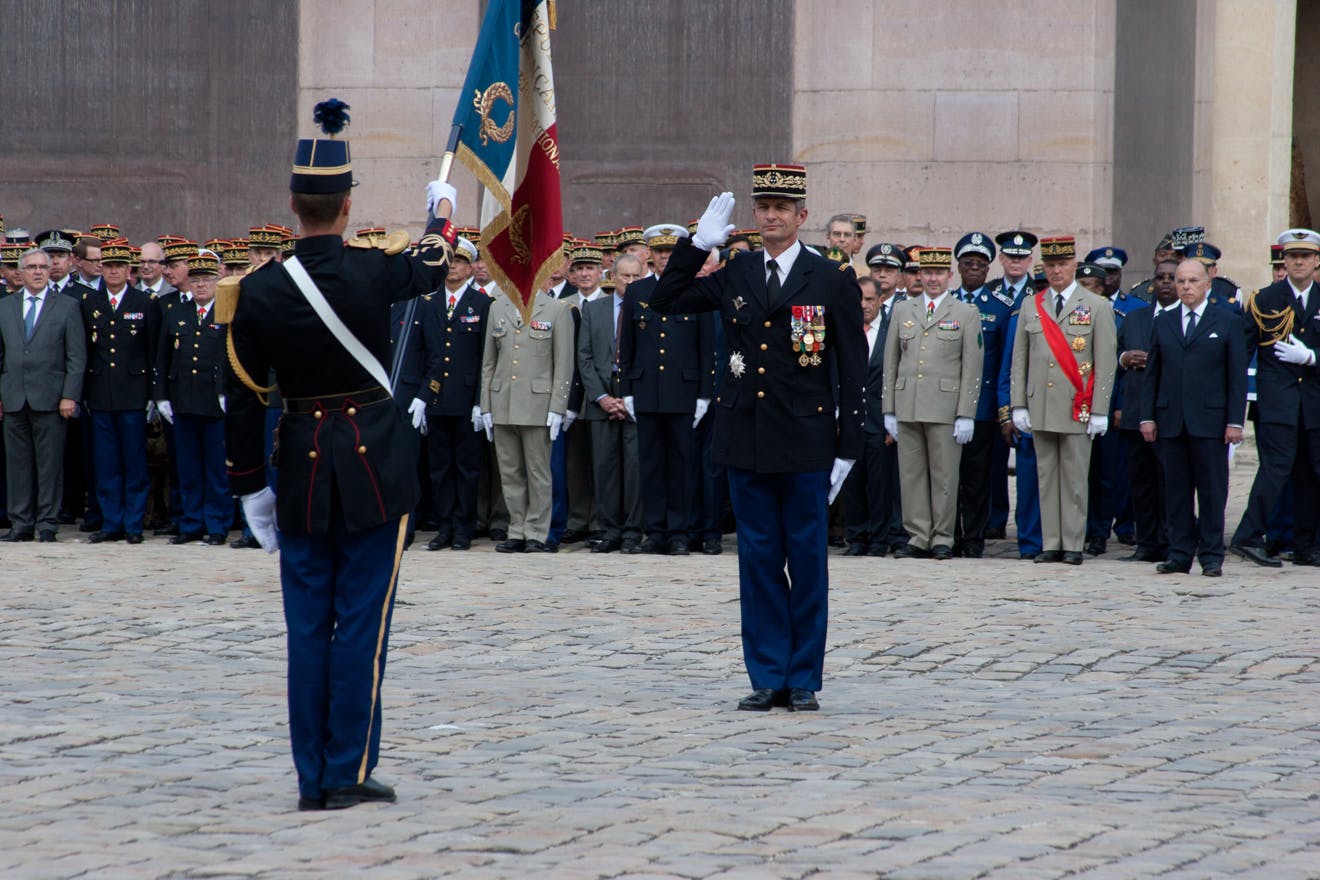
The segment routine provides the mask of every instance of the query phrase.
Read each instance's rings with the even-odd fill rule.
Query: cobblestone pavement
[[[373,880],[434,877],[601,877],[1184,878],[1320,876],[1320,570],[1290,566],[1270,572],[1230,558],[1223,579],[1155,575],[1149,565],[1117,562],[1122,546],[1081,567],[1037,566],[1005,558],[950,562],[833,558],[830,648],[820,713],[739,713],[732,707],[746,689],[738,639],[735,554],[677,559],[612,555],[500,556],[482,541],[469,553],[410,551],[405,559],[386,685],[382,778],[398,786],[401,801],[332,813],[299,813],[285,734],[282,623],[274,557],[200,545],[86,546],[67,528],[59,545],[5,545],[0,570],[0,785],[0,876],[8,878],[287,878],[348,876],[365,867]],[[1250,477],[1235,469],[1235,508]]]

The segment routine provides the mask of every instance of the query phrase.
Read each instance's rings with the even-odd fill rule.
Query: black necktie
[[[772,259],[767,262],[766,266],[769,272],[767,280],[767,291],[769,300],[773,302],[777,299],[781,289],[781,285],[778,275],[778,266],[775,260]]]
[[[1055,317],[1058,318],[1062,311],[1064,302],[1064,298],[1062,293],[1056,293],[1055,308]]]
[[[1188,312],[1188,317],[1184,336],[1185,340],[1189,340],[1193,334],[1197,323],[1197,317],[1195,312]]]

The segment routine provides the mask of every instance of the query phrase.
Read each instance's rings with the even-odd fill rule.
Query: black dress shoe
[[[1093,538],[1085,541],[1085,552],[1090,555],[1097,556],[1104,554],[1107,548],[1107,543],[1105,539]]]
[[[177,525],[171,525],[154,529],[152,534],[155,536],[173,536],[179,534],[179,529]]]
[[[0,537],[0,541],[9,542],[26,542],[34,540],[34,533],[30,531],[16,531],[12,529],[4,535]]]
[[[1081,565],[1083,562],[1083,553],[1079,551],[1063,551],[1061,560],[1064,564],[1073,565]]]
[[[849,557],[856,557],[865,556],[867,551],[867,545],[859,542],[854,542],[849,545],[842,555]]]
[[[182,532],[169,539],[168,543],[172,545],[180,545],[202,540],[203,536],[201,532],[190,532],[184,533]]]
[[[1281,561],[1268,555],[1262,548],[1253,546],[1238,544],[1232,544],[1229,549],[1239,556],[1260,566],[1277,568],[1283,566]]]
[[[814,693],[810,690],[798,688],[791,688],[789,694],[788,705],[789,711],[815,711],[819,709],[819,704]]]
[[[1002,528],[997,528],[993,529],[987,528],[984,533],[984,538],[987,540],[1001,540],[1006,539],[1006,530]]]
[[[1222,577],[1222,565],[1218,564],[1209,564],[1202,567],[1202,575],[1208,577]]]
[[[930,554],[930,558],[941,561],[953,559],[953,550],[947,545],[934,545],[931,549]]]
[[[455,536],[450,547],[456,551],[466,551],[471,549],[471,538],[465,535],[458,536]]]
[[[242,536],[235,540],[229,543],[229,547],[233,549],[260,549],[260,545],[255,536]]]
[[[1116,536],[1119,543],[1125,546],[1132,546],[1136,545],[1136,539],[1135,535],[1129,534],[1121,534]]]
[[[1160,554],[1153,550],[1143,548],[1139,548],[1128,556],[1120,558],[1120,561],[1147,562],[1160,562],[1164,561],[1165,556]]]
[[[89,533],[101,530],[101,524],[93,520],[84,519],[79,526],[79,531],[85,533]]]
[[[1063,561],[1064,555],[1062,551],[1056,550],[1042,551],[1036,555],[1033,561],[1038,564],[1043,563],[1058,563]]]
[[[883,557],[889,552],[889,546],[884,543],[873,543],[868,546],[866,555],[870,557]]]
[[[50,529],[43,529],[38,531],[38,542],[46,543],[55,542],[57,541],[56,532]]]
[[[755,689],[751,694],[739,701],[737,709],[744,711],[767,711],[776,706],[787,706],[788,694],[784,691],[780,691],[770,688]]]
[[[629,539],[623,541],[621,545],[621,552],[625,554],[636,555],[642,552],[640,549],[640,543],[635,539]]]
[[[124,539],[127,544],[135,545],[143,543],[144,538],[142,533],[138,532],[139,533],[126,533]]]
[[[689,555],[688,543],[686,538],[673,538],[668,543],[668,555],[673,556],[684,556]]]
[[[1029,560],[1033,561],[1037,559],[1040,554],[1040,551],[1020,551],[1019,555],[1019,559],[1025,561]]]
[[[507,530],[503,529],[493,528],[489,530],[489,537],[492,542],[502,542],[508,539]]]
[[[522,539],[512,539],[510,538],[498,543],[495,548],[496,552],[505,553],[519,553],[524,552],[526,542]]]
[[[209,546],[223,546],[226,542],[227,535],[216,533],[210,533],[203,539],[203,543]]]
[[[964,543],[962,556],[965,558],[982,558],[984,553],[984,541],[968,541]]]
[[[665,555],[666,551],[665,545],[655,538],[647,537],[638,545],[636,553]]]
[[[1190,565],[1185,565],[1172,561],[1159,562],[1155,569],[1158,574],[1171,574],[1178,573],[1185,574],[1190,572]]]
[[[723,551],[721,539],[714,537],[708,537],[703,541],[702,548],[702,553],[706,555],[720,555]]]
[[[60,525],[70,525],[76,522],[76,516],[72,513],[66,510],[60,510],[57,518]]]
[[[340,788],[327,788],[325,792],[325,809],[342,809],[352,807],[365,802],[385,802],[392,803],[398,800],[392,787],[368,778],[364,783]]]
[[[88,543],[97,544],[97,543],[124,540],[124,532],[115,532],[97,531],[92,533],[88,537]]]
[[[1320,567],[1320,551],[1308,553],[1294,553],[1291,561],[1293,565]]]
[[[828,538],[828,546],[837,548],[846,546],[845,539],[839,536],[832,536]]]
[[[592,546],[590,552],[604,554],[614,552],[621,549],[622,545],[621,541],[617,539],[603,539]]]
[[[578,543],[587,539],[587,532],[580,529],[566,529],[561,538],[561,543],[566,544]]]
[[[450,544],[451,540],[450,536],[446,534],[438,534],[430,540],[426,546],[426,550],[431,551],[437,551],[443,549]]]
[[[925,549],[919,548],[909,542],[894,550],[893,555],[895,559],[907,559],[912,558],[921,559],[930,558],[932,552]]]
[[[524,541],[523,552],[530,553],[538,553],[549,552],[547,548],[547,544],[538,540],[530,539]]]
[[[561,545],[557,542],[545,542],[543,545],[543,552],[550,553],[558,553]],[[529,549],[528,552],[534,552]]]

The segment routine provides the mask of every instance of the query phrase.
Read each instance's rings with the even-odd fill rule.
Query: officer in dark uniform
[[[1206,300],[1210,305],[1228,308],[1238,314],[1242,315],[1241,292],[1236,282],[1218,273],[1217,263],[1222,255],[1221,250],[1208,242],[1200,241],[1190,245],[1181,252],[1187,258],[1194,259],[1206,266],[1211,278],[1211,289]]]
[[[728,467],[731,496],[737,520],[744,659],[754,691],[739,704],[739,709],[763,711],[779,704],[793,710],[815,710],[822,680],[828,604],[828,504],[863,449],[863,392],[867,355],[858,287],[852,269],[809,253],[796,238],[805,217],[806,171],[801,165],[755,165],[753,173],[754,212],[765,250],[731,259],[721,270],[697,279],[710,248],[722,245],[732,231],[733,195],[725,192],[711,201],[692,240],[680,239],[650,299],[651,308],[662,315],[715,310],[726,329],[730,357],[715,409],[712,457]]]
[[[226,427],[231,491],[241,496],[248,523],[267,551],[274,552],[278,519],[282,589],[288,628],[290,733],[302,809],[345,808],[366,801],[394,801],[394,790],[370,777],[378,758],[381,729],[381,680],[385,665],[389,626],[408,515],[420,495],[415,465],[418,436],[377,377],[384,366],[365,367],[325,324],[295,281],[286,262],[270,262],[240,280],[227,278],[221,288],[221,319],[229,319],[232,348]],[[455,199],[453,187],[437,180],[428,186],[428,202],[436,211],[417,247],[406,251],[408,236],[400,231],[386,239],[384,247],[347,247],[342,238],[349,216],[352,175],[347,141],[320,138],[299,140],[291,182],[291,205],[303,232],[292,255],[348,331],[366,349],[365,360],[388,361],[390,303],[434,291],[443,280],[453,239],[447,219]],[[267,488],[262,439],[265,388],[255,380],[274,369],[285,409],[276,440],[277,493]],[[315,117],[329,135],[340,131],[347,120],[343,103],[331,100],[317,106]],[[236,304],[228,287],[236,281],[241,288]]]
[[[164,234],[158,241],[164,256],[164,273],[171,288],[152,298],[152,305],[157,311],[158,326],[164,326],[172,319],[170,313],[178,306],[189,312],[193,307],[191,290],[192,278],[188,262],[199,255],[200,249],[197,243],[181,236]],[[169,500],[168,523],[158,522],[153,534],[159,536],[168,535],[175,536],[180,533],[180,521],[183,507],[174,426],[167,422],[162,426],[167,454],[168,494]]]
[[[1161,263],[1171,259],[1177,260],[1180,256],[1180,250],[1175,248],[1173,244],[1173,238],[1176,233],[1182,234],[1185,230],[1181,229],[1164,235],[1154,249],[1152,263],[1156,271]],[[1153,277],[1133,285],[1127,296],[1138,298],[1148,304],[1154,303]]]
[[[427,402],[429,485],[434,501],[438,532],[426,549],[436,551],[448,545],[459,551],[469,549],[476,526],[477,489],[483,462],[484,439],[479,406],[481,370],[487,317],[493,300],[470,283],[454,293],[443,289],[431,300],[425,331],[430,353],[422,396]],[[476,248],[461,238],[454,258],[464,253],[473,261],[477,254]]]
[[[976,308],[980,313],[983,348],[982,385],[977,405],[972,439],[962,447],[959,474],[954,554],[979,559],[983,554],[990,509],[992,459],[997,447],[1002,446],[997,420],[997,385],[1006,343],[1005,336],[1013,302],[998,286],[985,284],[989,268],[996,255],[996,248],[990,237],[979,231],[963,236],[955,245],[954,254],[960,277],[960,288],[953,292],[956,298]]]
[[[225,470],[224,423],[224,366],[226,357],[224,328],[214,318],[214,298],[220,263],[212,252],[202,252],[188,260],[192,298],[186,305],[177,303],[167,311],[158,335],[153,393],[159,413],[173,425],[181,496],[179,532],[169,540],[174,545],[200,540],[215,546],[224,544],[233,519],[233,501],[229,493]]]
[[[637,425],[640,484],[647,489],[642,495],[642,530],[645,537],[638,551],[687,556],[696,428],[705,416],[713,395],[714,321],[712,314],[658,314],[648,302],[659,280],[653,275],[630,284],[624,298],[618,331],[618,355],[622,396]],[[685,228],[669,225],[647,229],[647,244],[662,271],[679,239],[688,238]]]
[[[102,516],[102,528],[88,536],[90,544],[122,539],[132,544],[141,543],[149,481],[146,457],[146,422],[153,370],[159,317],[149,295],[129,284],[130,244],[123,238],[104,243],[100,251],[103,274],[96,290],[85,294],[82,302],[83,318],[88,337],[88,370],[83,392],[92,415],[92,440],[97,494]]]

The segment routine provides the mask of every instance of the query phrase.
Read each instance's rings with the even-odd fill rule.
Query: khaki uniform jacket
[[[491,414],[495,425],[544,426],[549,412],[565,414],[575,369],[574,322],[569,305],[544,294],[537,294],[529,324],[524,324],[518,309],[507,296],[502,296],[492,303],[487,319],[485,344],[483,355],[480,405],[482,412]]]
[[[1108,415],[1116,371],[1116,334],[1114,313],[1109,301],[1076,284],[1063,313],[1057,320],[1052,313],[1054,291],[1045,290],[1046,315],[1038,314],[1035,295],[1025,297],[1020,310],[1014,342],[1011,378],[1011,407],[1028,409],[1033,432],[1084,433],[1088,422],[1073,419],[1073,402],[1076,391],[1051,351],[1044,335],[1042,321],[1057,321],[1081,370],[1092,369],[1095,375],[1091,414]]]
[[[956,417],[975,418],[980,391],[983,365],[980,312],[947,292],[929,320],[926,315],[925,298],[920,296],[895,303],[892,308],[885,348],[883,408],[885,413],[894,413],[899,421],[953,424]]]

